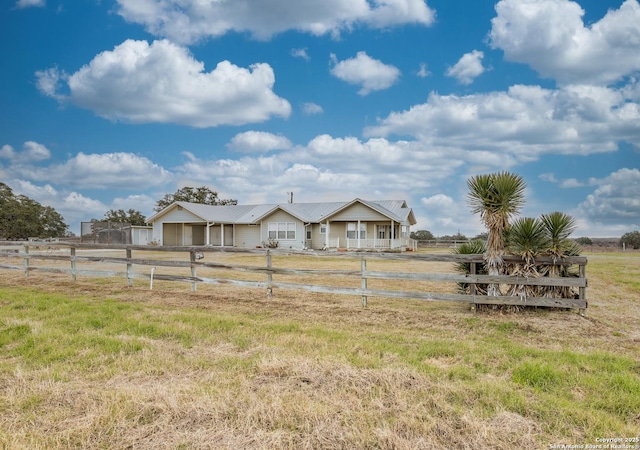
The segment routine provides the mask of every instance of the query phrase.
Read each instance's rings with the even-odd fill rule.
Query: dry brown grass
[[[614,280],[615,270],[638,271],[638,261],[599,256],[588,267],[590,304],[587,319],[573,312],[537,310],[513,314],[475,314],[462,304],[370,298],[368,308],[363,308],[358,297],[280,290],[268,301],[263,290],[201,285],[192,293],[188,284],[156,282],[153,290],[138,282],[130,289],[122,279],[93,279],[82,277],[73,283],[68,276],[34,273],[26,280],[19,271],[0,271],[0,293],[27,285],[36,292],[61,296],[89,305],[102,305],[104,298],[132,308],[127,314],[140,322],[161,323],[194,336],[185,343],[178,338],[118,332],[113,339],[139,342],[140,350],[92,356],[90,345],[68,358],[44,365],[10,353],[11,347],[1,347],[0,364],[0,445],[4,448],[209,448],[298,449],[302,448],[475,449],[546,448],[551,444],[594,443],[594,436],[640,430],[640,419],[623,410],[605,415],[596,405],[603,393],[586,381],[567,384],[567,399],[558,400],[558,392],[514,384],[514,372],[521,364],[551,357],[568,370],[584,370],[595,377],[588,355],[605,355],[635,362],[636,381],[640,379],[640,292],[634,283]],[[28,317],[11,310],[12,298],[0,298],[0,327],[26,323],[35,335],[47,331],[47,315]],[[371,270],[417,270],[392,261],[371,263]],[[360,262],[341,259],[330,267],[358,270]],[[249,265],[247,257],[227,255],[225,261]],[[309,258],[304,267],[319,268],[326,263]],[[100,330],[88,330],[87,339],[103,337]],[[568,352],[571,359],[581,359],[574,365],[561,358]],[[449,272],[442,264],[427,270]],[[432,289],[454,289],[450,286],[428,286]],[[281,260],[275,265],[299,264]],[[619,404],[613,398],[605,409]]]

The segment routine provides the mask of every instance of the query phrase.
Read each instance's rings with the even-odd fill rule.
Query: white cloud
[[[326,34],[337,35],[342,31],[350,31],[355,25],[377,28],[385,28],[396,25],[413,24],[430,25],[434,20],[434,13],[423,0],[328,0],[316,2],[302,2],[298,0],[237,0],[226,2],[217,1],[149,0],[117,0],[119,6],[118,13],[128,21],[142,24],[153,35],[167,37],[176,42],[191,43],[209,37],[221,36],[232,31],[243,33],[248,32],[256,39],[268,39],[274,35],[289,30],[296,30],[318,36]]]
[[[542,173],[544,174],[540,174],[539,177],[541,180],[553,183],[557,183],[558,181],[554,174],[552,173]]]
[[[564,180],[558,185],[562,188],[572,188],[583,187],[584,183],[580,181],[575,178],[569,178]]]
[[[17,177],[42,182],[47,182],[69,186],[74,186],[86,189],[119,189],[130,188],[139,189],[142,184],[146,188],[164,184],[172,180],[172,174],[160,166],[143,157],[128,153],[85,154],[80,153],[61,164],[55,164],[45,167],[35,167],[26,165],[14,166],[10,168]]]
[[[329,135],[319,135],[303,146],[296,146],[271,155],[246,156],[239,159],[200,159],[187,154],[188,161],[176,168],[176,178],[188,180],[193,183],[205,183],[215,179],[217,191],[245,203],[284,201],[286,192],[295,192],[297,201],[350,200],[356,197],[375,199],[394,198],[410,198],[409,188],[414,192],[424,192],[431,186],[445,180],[463,164],[464,155],[450,149],[446,151],[412,142],[390,142],[385,139],[372,139],[364,141],[354,137],[336,138]]]
[[[331,70],[331,74],[338,78],[351,84],[361,85],[361,89],[357,93],[363,97],[374,91],[387,89],[393,85],[400,76],[400,70],[392,65],[387,65],[378,60],[371,58],[363,50],[357,53],[356,57],[341,61],[338,61],[334,54],[331,55],[332,60],[335,64]]]
[[[98,218],[103,216],[107,212],[108,208],[105,204],[98,200],[92,199],[76,192],[72,192],[65,196],[61,207],[63,210],[75,212],[74,216],[76,215],[85,220],[88,221],[92,218]]]
[[[543,181],[555,184],[562,188],[574,188],[581,187],[585,186],[585,183],[580,181],[575,178],[570,178],[562,180],[557,179],[554,173],[545,173],[541,174],[537,177]]]
[[[13,147],[7,144],[3,145],[0,149],[0,158],[5,159],[11,159],[15,158],[16,153]]]
[[[483,52],[474,49],[472,52],[464,54],[455,65],[451,67],[446,71],[446,75],[457,79],[461,84],[468,85],[472,83],[474,79],[483,73],[485,69],[482,65],[482,60],[484,56]]]
[[[434,230],[445,230],[443,234],[453,234],[460,230],[460,224],[464,224],[464,229],[469,230],[477,234],[481,232],[479,221],[470,212],[465,201],[458,201],[448,195],[442,194],[436,194],[432,196],[420,198],[420,210],[422,215],[419,226],[420,229]],[[412,207],[417,208],[418,204]]]
[[[295,48],[291,50],[291,55],[294,57],[304,59],[305,61],[309,61],[311,59],[307,52],[307,48],[303,48],[297,49]]]
[[[41,186],[36,185],[26,180],[19,180],[13,180],[13,184],[15,192],[34,199],[39,202],[45,205],[49,205],[50,203],[58,198],[58,193],[55,188],[48,184]]]
[[[316,104],[312,102],[307,102],[302,105],[302,110],[305,115],[323,114],[323,108],[319,105]]]
[[[49,150],[43,145],[32,141],[28,141],[24,143],[22,152],[20,154],[22,160],[31,161],[33,162],[42,161],[50,158],[51,154]]]
[[[119,210],[120,209],[127,211],[131,209],[139,211],[147,217],[151,215],[157,199],[154,199],[147,195],[141,194],[134,194],[123,197],[117,197],[113,199],[109,209]],[[103,214],[107,212],[106,209]]]
[[[430,197],[423,197],[421,200],[421,204],[431,210],[435,212],[444,208],[449,208],[455,204],[455,201],[450,197],[446,195],[442,194],[438,194]]]
[[[6,159],[10,160],[12,164],[39,162],[50,158],[51,154],[47,147],[34,141],[24,142],[22,150],[17,153],[11,145],[4,145],[0,150],[0,158]]]
[[[150,45],[145,41],[127,40],[110,51],[101,52],[87,65],[65,79],[70,92],[67,97],[59,93],[59,84],[63,78],[53,69],[37,72],[39,90],[47,95],[92,110],[98,115],[113,120],[121,120],[136,123],[174,123],[196,127],[212,127],[220,125],[238,125],[265,121],[275,116],[288,117],[291,111],[291,105],[273,92],[275,77],[272,68],[266,63],[254,64],[249,69],[241,68],[227,61],[221,61],[213,71],[205,72],[203,63],[194,59],[187,49],[165,40],[155,41]]]
[[[528,64],[543,76],[553,78],[564,84],[574,83],[585,84],[609,84],[640,70],[640,60],[637,56],[640,52],[640,6],[636,0],[627,0],[616,10],[611,10],[600,20],[588,26],[583,23],[584,12],[578,3],[567,0],[500,0],[496,6],[497,15],[492,21],[492,28],[489,35],[491,47],[502,49],[507,60]]]
[[[19,9],[30,7],[44,7],[45,5],[45,0],[18,0],[15,7]]]
[[[409,135],[426,144],[446,147],[461,148],[475,153],[484,152],[485,163],[497,163],[497,167],[508,167],[514,163],[532,161],[544,154],[578,154],[583,155],[617,150],[617,140],[622,139],[635,145],[640,145],[640,131],[637,126],[640,116],[640,108],[638,104],[626,100],[619,90],[580,86],[570,86],[557,90],[544,89],[540,87],[516,85],[505,92],[494,92],[464,96],[431,94],[426,103],[413,106],[409,110],[392,113],[378,121],[378,125],[364,129],[365,136]]]
[[[599,187],[581,203],[578,208],[585,217],[594,222],[604,223],[626,221],[635,221],[636,225],[640,222],[640,170],[636,169],[622,168],[603,179],[591,180],[590,183]]]
[[[64,82],[68,79],[68,75],[56,67],[40,71],[35,71],[36,81],[36,85],[39,91],[45,95],[61,101],[64,99],[64,95],[60,93]]]
[[[431,72],[427,69],[427,65],[424,63],[420,63],[420,67],[417,73],[417,76],[423,78],[427,77],[431,75]]]
[[[281,150],[291,148],[292,144],[286,137],[267,132],[253,131],[248,131],[235,135],[227,145],[227,147],[235,151],[252,153],[257,152],[266,152],[274,150]]]

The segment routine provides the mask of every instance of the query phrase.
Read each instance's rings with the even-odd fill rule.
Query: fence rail
[[[437,300],[479,304],[520,305],[569,308],[579,309],[582,314],[587,307],[586,292],[586,257],[570,257],[558,260],[548,257],[536,258],[535,265],[575,265],[579,267],[578,277],[531,277],[479,275],[475,273],[476,264],[483,262],[483,255],[469,255],[426,253],[338,252],[316,252],[255,249],[249,250],[226,247],[192,247],[113,245],[72,243],[24,243],[0,246],[0,269],[23,270],[26,276],[35,271],[69,274],[75,281],[79,275],[94,277],[124,277],[131,287],[134,279],[145,279],[152,286],[154,280],[191,283],[191,289],[195,291],[198,284],[230,285],[266,289],[267,295],[271,296],[274,289],[290,289],[335,294],[357,295],[362,297],[362,303],[366,306],[368,297],[387,297],[426,300]],[[467,275],[452,273],[395,272],[367,270],[367,262],[374,260],[396,260],[470,264],[471,272]],[[579,289],[577,298],[503,296],[489,296],[476,293],[475,286],[487,284],[566,287]],[[312,255],[321,258],[360,258],[360,270],[313,269],[274,267],[272,259],[273,255],[286,255],[291,257]],[[375,289],[368,287],[367,282],[373,279],[389,280],[430,281],[449,283],[461,283],[472,286],[471,294]],[[316,277],[358,277],[362,280],[359,288],[274,281],[273,275]],[[261,255],[266,259],[264,265],[245,265],[203,261],[204,254],[213,252]],[[198,276],[196,271],[200,268],[259,274],[265,276],[264,281],[256,281]],[[189,260],[178,261],[132,257],[132,252],[176,252],[189,254]],[[122,271],[102,270],[89,270],[78,267],[78,263],[120,264],[127,269]],[[125,250],[126,257],[99,256],[79,254],[77,250]],[[154,273],[157,267],[190,268],[190,275],[182,275]],[[68,267],[50,267],[31,265],[31,260],[68,262]],[[149,274],[134,270],[134,266],[153,266]],[[521,257],[504,256],[505,262],[522,263]],[[22,259],[22,265],[3,263],[4,259]],[[68,248],[68,254],[54,254]]]

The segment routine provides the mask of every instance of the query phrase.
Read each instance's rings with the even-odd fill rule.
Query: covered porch
[[[163,245],[186,246],[234,246],[234,225],[228,224],[204,223],[163,223]]]
[[[383,250],[417,250],[417,241],[410,238],[409,225],[394,221],[383,222],[379,221],[328,221],[320,224],[324,238],[324,248],[331,249],[338,249],[342,248],[350,250],[362,249]]]

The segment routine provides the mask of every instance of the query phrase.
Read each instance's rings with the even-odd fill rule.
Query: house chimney
[[[292,192],[287,192],[288,196],[289,196],[289,200],[288,202],[292,204],[293,202],[293,197],[294,193]]]

